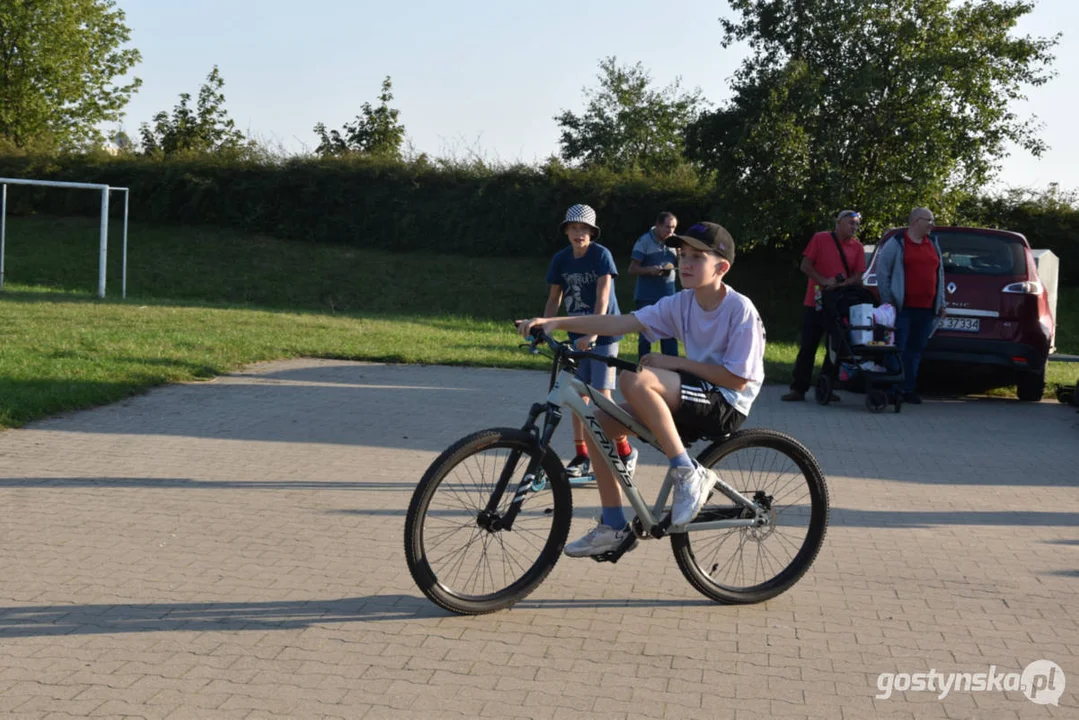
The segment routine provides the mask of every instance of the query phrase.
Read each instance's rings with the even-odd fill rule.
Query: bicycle
[[[653,433],[601,393],[563,372],[571,372],[579,359],[594,359],[633,373],[639,368],[625,361],[579,350],[537,332],[527,346],[535,354],[544,342],[553,353],[547,402],[533,404],[523,428],[492,428],[472,433],[450,446],[429,467],[415,489],[407,513],[404,536],[407,567],[420,590],[435,604],[457,614],[482,614],[508,608],[536,589],[553,569],[566,543],[572,517],[572,492],[561,460],[548,445],[566,408],[579,417],[603,453],[598,459],[612,470],[637,516],[630,522],[633,530],[619,548],[592,558],[598,562],[616,562],[640,540],[669,537],[677,565],[692,587],[721,604],[761,603],[789,589],[806,573],[820,550],[828,524],[829,496],[825,479],[813,454],[796,439],[775,430],[749,429],[703,438],[711,442],[697,457],[702,466],[713,468],[720,479],[698,516],[685,527],[671,527],[667,498],[673,489],[666,478],[651,508],[594,415],[597,407],[621,422],[644,442],[659,448]]]

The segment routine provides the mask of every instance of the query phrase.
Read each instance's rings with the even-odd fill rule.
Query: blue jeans
[[[903,392],[915,392],[918,370],[922,354],[928,342],[935,317],[934,309],[924,308],[905,308],[900,311],[896,321],[895,332],[896,346],[899,350],[904,374]]]
[[[662,354],[674,357],[678,357],[678,340],[675,338],[664,338],[659,341]],[[640,333],[638,337],[638,356],[642,357],[646,354],[651,353],[652,343],[648,341],[644,334]],[[655,303],[646,301],[635,301],[635,306],[637,310]]]

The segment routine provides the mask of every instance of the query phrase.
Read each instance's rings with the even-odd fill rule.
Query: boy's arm
[[[612,279],[612,275],[602,275],[597,279],[596,300],[593,314],[598,315],[605,315],[608,309]]]
[[[651,353],[641,359],[641,366],[660,368],[675,371],[684,370],[714,385],[728,388],[737,391],[741,391],[746,387],[748,380],[732,373],[724,366],[690,360],[684,357],[675,357]]]
[[[526,338],[529,333],[532,328],[542,329],[548,334],[555,330],[564,330],[585,335],[615,335],[643,331],[644,327],[633,313],[624,315],[587,315],[567,317],[555,317],[535,318],[517,321],[519,333]]]
[[[544,311],[544,317],[550,317],[557,316],[562,297],[562,288],[558,285],[550,285],[549,296],[546,303]]]
[[[593,310],[595,315],[606,315],[609,302],[609,294],[611,289],[612,275],[606,274],[601,276],[597,279],[596,292],[596,301]],[[590,333],[578,339],[577,343],[578,349],[585,350],[589,349],[598,339],[598,335]]]

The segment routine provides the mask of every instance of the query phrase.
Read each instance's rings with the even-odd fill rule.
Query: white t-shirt
[[[734,375],[748,380],[746,386],[742,391],[716,386],[730,405],[747,417],[752,404],[759,393],[764,377],[764,365],[765,331],[758,312],[752,302],[745,296],[726,286],[727,294],[717,309],[708,312],[698,304],[693,289],[684,290],[632,313],[645,328],[644,334],[652,343],[664,338],[676,338],[684,343],[687,358],[699,362],[723,366]]]

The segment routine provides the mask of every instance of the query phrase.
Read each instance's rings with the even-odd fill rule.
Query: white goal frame
[[[104,184],[99,184],[53,181],[15,178],[0,178],[0,207],[0,262],[0,291],[4,289],[5,267],[7,185],[31,185],[62,188],[98,190],[101,194],[100,236],[98,286],[97,296],[104,299],[106,288],[106,270],[108,235],[108,220],[110,193],[115,191],[124,193],[124,201],[122,265],[122,298],[126,298],[128,218],[129,202],[129,189],[125,187],[114,187]]]

